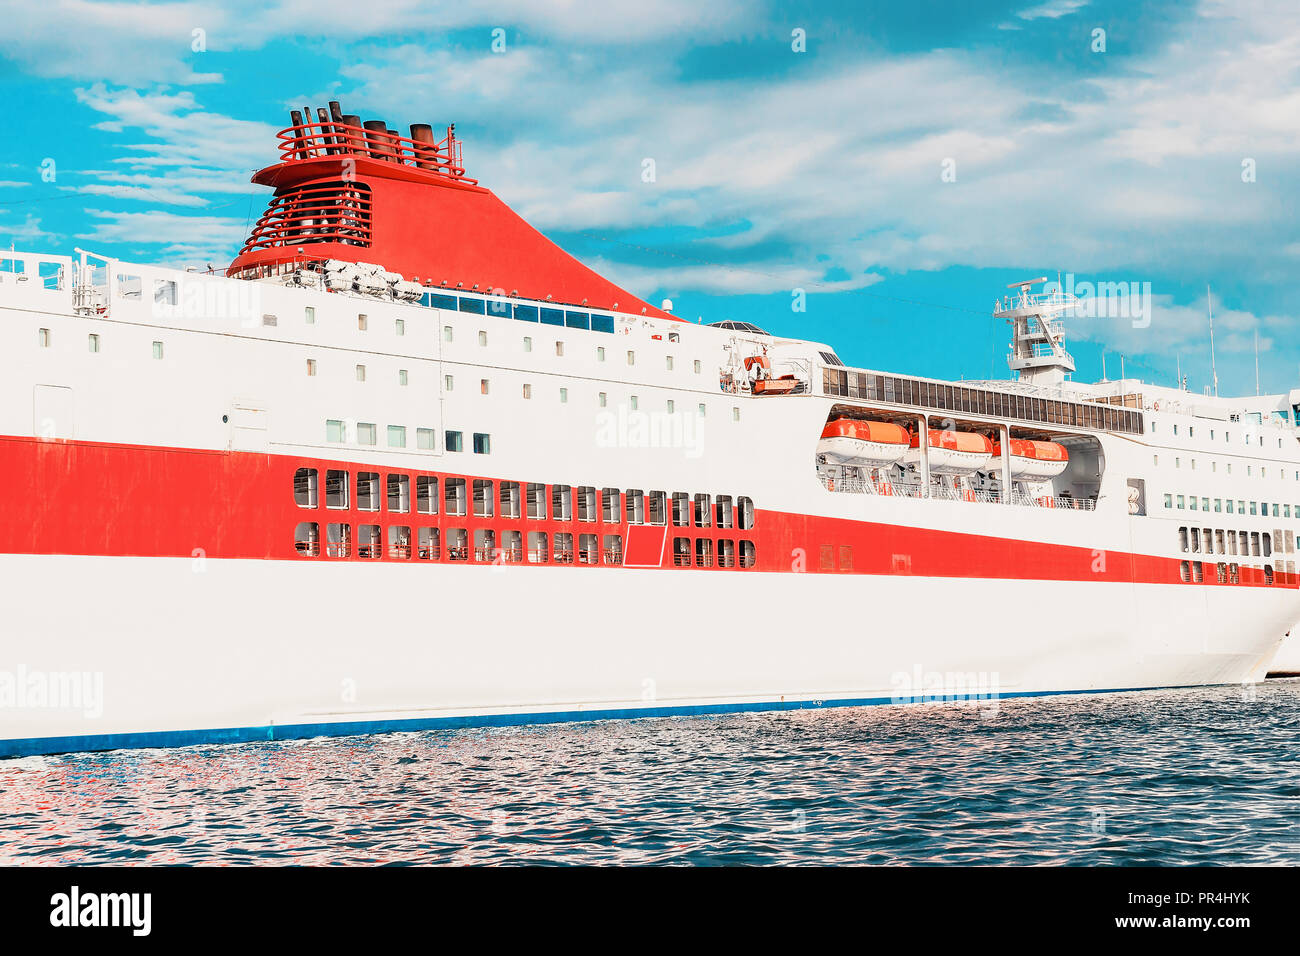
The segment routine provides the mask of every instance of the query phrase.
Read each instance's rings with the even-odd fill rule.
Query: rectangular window
[[[377,426],[373,423],[367,423],[357,422],[357,440],[359,444],[372,446],[377,444]]]
[[[366,382],[366,365],[359,364],[355,368],[357,382]]]
[[[630,349],[627,353],[627,363],[630,367],[635,365],[635,352]]]
[[[500,517],[518,519],[521,515],[521,490],[518,482],[504,481],[499,485],[500,507]]]
[[[540,564],[549,562],[549,556],[548,537],[546,532],[538,531],[532,531],[527,534],[528,550],[528,563]]]
[[[648,504],[647,508],[649,524],[662,526],[667,524],[667,494],[662,491],[650,491],[648,497]]]
[[[731,568],[735,566],[735,542],[729,539],[720,539],[716,542],[717,546],[717,557],[718,567],[723,568]]]
[[[539,320],[537,307],[524,305],[514,305],[513,310],[513,316],[515,320],[535,322]]]
[[[446,531],[447,555],[449,561],[468,561],[468,535],[466,529],[460,528],[451,528]]]
[[[478,343],[480,347],[486,347],[488,344],[488,336],[486,331],[480,330],[478,333]]]
[[[715,500],[715,526],[722,529],[733,528],[734,512],[731,496],[727,495],[718,495]]]
[[[454,378],[451,374],[444,375],[444,390],[448,392],[452,391],[454,387]]]
[[[395,321],[395,331],[397,336],[404,336],[405,332],[405,323],[404,319],[398,318]]]
[[[530,483],[526,485],[525,494],[527,519],[545,520],[547,516],[547,501],[546,486],[541,483]]]
[[[307,376],[314,377],[317,371],[316,360],[308,358],[306,361]]]
[[[500,557],[504,561],[513,563],[522,561],[523,555],[523,541],[521,532],[517,530],[505,530],[502,534]]]
[[[603,539],[603,560],[606,565],[618,566],[622,564],[623,556],[622,535],[605,535]]]
[[[398,448],[406,448],[406,430],[405,426],[395,425],[389,425],[387,428],[387,442],[389,447]]]
[[[691,547],[691,539],[687,537],[675,537],[673,540],[673,562],[675,567],[690,567],[692,562]]]
[[[380,511],[380,489],[379,474],[374,472],[358,472],[356,490],[357,498],[357,509],[361,511]]]
[[[524,352],[528,353],[532,353],[532,348],[533,342],[531,337],[523,337],[523,348]]]
[[[553,535],[553,559],[555,563],[572,564],[574,559],[573,546],[573,534],[565,532],[560,532]]]
[[[416,433],[418,450],[434,450],[436,446],[436,439],[435,430],[430,428],[417,428]]]
[[[295,472],[294,481],[294,498],[297,505],[304,508],[316,508],[318,504],[318,470],[313,468],[300,468]]]
[[[485,378],[486,379],[481,379],[480,386],[481,394],[485,395],[489,394],[490,388],[489,384],[489,380]]]
[[[476,454],[490,454],[491,450],[491,442],[490,435],[483,433],[473,433],[473,452]]]
[[[410,476],[403,474],[387,474],[387,507],[389,512],[396,513],[406,513],[410,511]]]
[[[688,527],[690,523],[690,495],[683,492],[675,492],[672,496],[672,524],[676,527]]]
[[[399,369],[398,374],[398,382],[399,386],[404,387],[408,385],[409,381],[408,370],[404,369]]]
[[[596,347],[596,356],[598,361],[603,362],[606,360],[606,353],[604,347]]]
[[[358,314],[357,326],[360,331],[365,331],[368,327],[368,318],[366,314]]]
[[[351,553],[351,525],[343,523],[329,523],[326,528],[326,556],[331,557],[349,557]]]
[[[344,510],[348,509],[350,505],[349,494],[349,473],[344,470],[326,470],[326,507],[331,509]]]
[[[603,408],[607,406],[607,393],[603,392],[598,392],[598,407]]]
[[[603,488],[601,494],[601,520],[608,524],[620,524],[620,494],[618,489],[612,488]]]
[[[388,526],[388,554],[391,559],[409,559],[411,555],[411,530],[409,526]]]
[[[577,519],[581,522],[595,522],[597,518],[597,494],[594,486],[580,486],[577,490]]]
[[[38,347],[47,348],[50,346],[51,337],[50,336],[50,330],[46,328],[42,328],[38,330]]]
[[[89,352],[94,353],[98,353],[100,350],[100,338],[98,334],[91,333],[88,337],[88,344]]]
[[[474,536],[475,562],[496,563],[497,557],[495,531],[491,529],[475,529]]]
[[[451,452],[463,452],[463,434],[459,431],[445,431],[446,451]]]
[[[711,510],[710,505],[710,496],[706,494],[698,494],[694,496],[694,522],[696,527],[710,527]]]
[[[712,541],[707,538],[696,538],[696,566],[703,568],[711,567],[713,562]]]
[[[527,399],[531,399],[531,384],[526,383],[522,385],[522,397],[527,400]]]
[[[556,326],[562,326],[564,323],[563,311],[558,309],[548,308],[541,308],[540,313],[541,323]]]
[[[645,499],[643,491],[639,489],[629,489],[624,496],[624,507],[625,519],[628,524],[644,525],[646,516]]]
[[[568,397],[568,389],[562,386],[559,390],[560,403],[567,403]]]
[[[466,482],[465,478],[446,478],[444,484],[444,514],[452,516],[462,516],[466,514],[467,503]]]
[[[673,356],[666,356],[666,371],[673,371]]]
[[[599,563],[598,535],[589,533],[579,535],[578,542],[578,564],[593,565]]]
[[[453,342],[454,336],[453,328],[450,326],[443,326],[443,341],[447,343]]]
[[[422,514],[436,514],[438,510],[438,478],[433,476],[417,476],[416,483],[416,499],[417,511]]]
[[[840,564],[841,571],[851,571],[853,568],[853,556],[852,547],[848,546],[841,546],[839,550]]]
[[[316,314],[314,307],[305,307],[304,317],[305,315],[305,323],[309,325],[315,324]]]
[[[320,548],[319,533],[319,524],[314,522],[301,522],[295,528],[294,542],[297,553],[307,556],[318,556]]]
[[[748,497],[742,496],[737,499],[738,522],[737,527],[742,530],[748,530],[754,528],[754,510],[752,500]]]
[[[476,517],[492,517],[494,509],[494,489],[492,480],[480,479],[475,479],[473,483],[473,512]]]
[[[752,568],[756,566],[756,545],[751,541],[742,540],[739,544],[739,564],[741,568]]]
[[[570,486],[564,485],[553,485],[551,494],[552,512],[552,519],[559,521],[572,521],[572,490]]]
[[[160,360],[164,358],[163,342],[159,341],[152,341],[152,357],[156,360]]]
[[[273,314],[264,314],[262,317],[262,325],[265,327],[276,327],[278,324],[278,318]]]

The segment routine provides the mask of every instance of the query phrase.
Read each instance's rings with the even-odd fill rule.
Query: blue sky
[[[411,122],[456,123],[468,171],[572,253],[646,299],[672,298],[679,316],[752,320],[774,332],[832,342],[848,363],[951,378],[1005,377],[1006,327],[989,316],[994,300],[1012,280],[1067,272],[1080,280],[1150,282],[1155,305],[1149,327],[1118,319],[1079,319],[1069,332],[1081,379],[1119,371],[1172,385],[1179,363],[1195,391],[1209,384],[1206,283],[1213,285],[1221,393],[1254,393],[1254,335],[1259,334],[1264,391],[1300,386],[1297,207],[1300,97],[1300,9],[1288,2],[1125,3],[1082,0],[1010,3],[769,3],[609,0],[600,3],[367,3],[364,17],[352,1],[110,3],[0,0],[0,80],[10,107],[0,148],[0,244],[63,253],[78,245],[125,258],[199,265],[228,263],[270,195],[247,180],[274,157],[274,137],[290,107],[340,98],[347,109],[402,129]],[[791,310],[794,288],[806,290],[806,312]],[[654,182],[642,181],[645,159],[654,160]],[[493,51],[493,30],[504,30],[504,51]]]

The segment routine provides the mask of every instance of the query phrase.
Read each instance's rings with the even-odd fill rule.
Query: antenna
[[[1124,357],[1121,353],[1120,359],[1121,363],[1121,384],[1125,378],[1124,361]]]
[[[1183,378],[1181,372],[1181,356],[1179,355],[1176,360],[1177,381],[1176,386],[1180,389],[1182,388]]]
[[[1103,378],[1103,382],[1108,381],[1106,374],[1105,355],[1104,348],[1101,353],[1101,357]]]
[[[1207,307],[1209,314],[1209,328],[1211,361],[1212,371],[1212,382],[1213,396],[1218,398],[1218,385],[1215,358],[1214,331],[1213,321],[1212,304],[1210,286],[1207,282]]]

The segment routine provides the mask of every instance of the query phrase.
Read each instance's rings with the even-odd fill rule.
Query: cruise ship
[[[0,472],[10,503],[0,515],[0,572],[10,599],[0,665],[0,756],[491,725],[1236,684],[1263,679],[1300,614],[1295,535],[1300,524],[1300,394],[1228,399],[1125,380],[1077,383],[1063,328],[1077,300],[1040,280],[1012,282],[996,310],[1011,328],[1010,381],[954,382],[844,365],[833,345],[773,335],[746,321],[689,322],[621,288],[565,253],[467,174],[456,130],[413,124],[409,136],[331,105],[293,113],[275,162],[252,177],[274,195],[225,274],[126,262],[93,254],[0,253]]]

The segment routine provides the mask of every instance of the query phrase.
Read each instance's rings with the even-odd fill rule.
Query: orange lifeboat
[[[987,466],[993,456],[993,444],[988,438],[980,434],[948,430],[930,429],[928,433],[929,457],[929,470],[932,475],[969,475]],[[919,434],[913,433],[910,437],[909,448],[904,459],[907,464],[918,464],[921,458]]]
[[[1069,459],[1068,450],[1063,446],[1054,442],[1012,438],[1009,442],[1008,454],[1011,477],[1018,480],[1040,481],[1057,477],[1066,469]],[[1002,452],[1001,441],[993,444],[993,455],[1000,459]]]
[[[827,422],[817,446],[817,453],[825,457],[826,463],[867,467],[881,467],[891,465],[901,460],[907,451],[908,432],[901,426],[886,422],[838,418]]]

